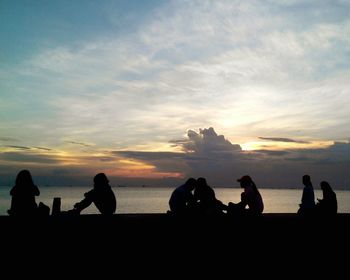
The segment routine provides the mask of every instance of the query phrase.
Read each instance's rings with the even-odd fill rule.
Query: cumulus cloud
[[[232,153],[233,152],[238,152],[242,150],[239,144],[233,144],[229,141],[222,135],[218,135],[212,127],[206,129],[200,129],[198,134],[195,130],[188,130],[187,134],[188,140],[177,140],[169,141],[176,146],[180,146],[185,152],[193,152],[197,154],[221,153],[226,152]]]
[[[119,151],[112,152],[116,155],[146,162],[163,171],[181,172],[184,177],[206,177],[214,184],[224,186],[234,185],[233,178],[237,178],[243,174],[250,174],[254,176],[262,186],[270,187],[274,186],[279,187],[297,187],[300,183],[300,179],[303,174],[308,173],[320,180],[328,180],[335,183],[340,188],[346,188],[350,181],[350,177],[346,171],[350,166],[350,143],[335,143],[327,148],[319,149],[289,149],[288,151],[282,150],[263,150],[243,151],[238,144],[233,144],[222,135],[218,135],[213,128],[196,130],[188,130],[187,134],[187,138],[183,139],[169,141],[174,145],[181,148],[183,152],[163,152]],[[343,175],[339,179],[339,174]]]

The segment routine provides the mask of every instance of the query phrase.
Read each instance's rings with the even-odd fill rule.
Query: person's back
[[[35,215],[37,212],[37,204],[35,200],[35,196],[39,196],[40,192],[37,186],[33,182],[30,172],[27,170],[23,170],[19,172],[16,178],[16,182],[15,186],[11,189],[10,194],[12,196],[11,203],[11,208],[7,211],[11,215],[17,215],[21,216],[26,215]]]
[[[260,214],[263,212],[264,208],[264,206],[261,194],[260,193],[260,192],[254,190],[253,187],[249,186],[247,186],[244,191],[246,202],[248,206],[249,211],[254,214]]]
[[[85,198],[80,202],[74,205],[74,210],[80,212],[87,207],[93,202],[101,214],[110,215],[115,213],[117,204],[116,200],[115,195],[109,184],[109,181],[104,173],[98,173],[94,178],[94,188],[90,191],[84,194]]]
[[[85,196],[88,200],[90,200],[94,203],[96,207],[101,213],[102,214],[113,214],[116,210],[116,199],[113,191],[110,186],[102,186],[100,187],[92,190],[86,193]]]
[[[246,175],[236,181],[240,182],[242,188],[244,188],[244,192],[242,195],[242,199],[241,204],[244,208],[247,204],[249,213],[256,215],[258,215],[262,213],[264,209],[263,199],[254,182],[249,175]]]
[[[206,214],[217,214],[222,213],[222,211],[227,208],[226,207],[220,200],[216,199],[215,193],[213,189],[208,185],[205,178],[198,178],[197,181],[197,188],[195,189],[194,196],[198,204],[198,208],[199,212]]]
[[[183,213],[187,212],[194,202],[194,197],[192,193],[193,189],[194,189],[196,184],[196,180],[192,178],[191,178],[186,181],[186,183],[176,188],[172,193],[169,202],[169,206],[171,211],[176,214]]]

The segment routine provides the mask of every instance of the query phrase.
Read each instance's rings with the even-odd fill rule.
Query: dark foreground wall
[[[29,259],[47,260],[59,270],[72,266],[76,268],[75,262],[83,262],[85,269],[101,268],[121,270],[130,265],[135,269],[128,270],[128,274],[139,273],[155,273],[160,271],[161,267],[180,272],[183,266],[192,268],[199,273],[204,273],[212,268],[218,269],[231,270],[233,274],[245,267],[248,266],[247,274],[257,269],[256,264],[263,264],[266,269],[286,268],[288,273],[305,268],[313,273],[328,267],[330,262],[336,263],[339,267],[349,267],[342,262],[347,261],[350,250],[350,214],[339,214],[333,218],[300,217],[294,214],[265,214],[261,217],[240,219],[231,217],[204,217],[180,218],[162,214],[118,214],[110,217],[104,217],[100,215],[60,216],[35,219],[14,219],[10,217],[0,217],[0,228],[1,252],[8,260]],[[310,262],[317,265],[310,266]]]
[[[224,216],[218,217],[176,217],[165,214],[119,214],[108,217],[100,215],[61,216],[52,216],[34,219],[26,218],[21,219],[5,216],[0,216],[1,237],[11,241],[22,240],[30,237],[34,242],[46,238],[51,241],[74,242],[86,241],[95,244],[102,242],[110,242],[110,245],[117,244],[130,245],[138,243],[148,246],[148,241],[157,242],[163,241],[169,244],[190,240],[193,244],[204,241],[208,244],[214,242],[224,243],[228,246],[239,246],[242,242],[234,242],[238,240],[261,244],[278,241],[289,242],[302,242],[312,240],[316,242],[322,240],[324,244],[336,237],[335,242],[350,241],[350,214],[339,214],[333,217],[301,217],[295,214],[265,214],[261,217],[249,217],[241,218]]]

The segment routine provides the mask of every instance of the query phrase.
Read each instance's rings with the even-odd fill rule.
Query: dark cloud
[[[53,149],[42,147],[33,147],[33,148],[41,150],[50,151],[54,150]]]
[[[280,142],[292,143],[305,144],[309,144],[310,142],[298,140],[296,140],[288,138],[271,137],[259,137],[259,139],[267,141]]]
[[[28,150],[35,149],[48,151],[52,151],[52,149],[43,147],[29,147],[25,146],[11,145],[4,145],[4,147],[15,148],[13,149],[24,150]]]
[[[51,164],[57,163],[60,161],[52,157],[45,155],[28,153],[14,152],[2,152],[4,153],[0,153],[0,159],[4,161],[19,162],[28,163],[32,163]]]
[[[350,188],[350,144],[337,142],[327,148],[309,149],[293,149],[273,151],[264,149],[252,151],[243,151],[239,145],[232,143],[223,136],[216,133],[213,128],[196,131],[189,129],[186,139],[175,140],[169,141],[183,151],[181,152],[109,151],[100,157],[84,157],[82,161],[96,162],[97,166],[92,165],[86,166],[60,166],[60,161],[53,156],[43,155],[28,147],[14,146],[20,150],[16,152],[0,152],[0,162],[4,167],[0,172],[12,180],[19,168],[29,168],[41,174],[43,182],[67,182],[73,185],[83,182],[90,182],[96,169],[108,164],[108,170],[112,166],[118,170],[118,159],[123,158],[142,162],[154,166],[157,172],[172,173],[182,173],[184,177],[206,177],[209,183],[215,186],[237,186],[235,179],[247,174],[251,175],[260,187],[302,187],[301,180],[302,175],[307,174],[311,175],[315,184],[323,180],[327,180],[336,188]],[[144,184],[150,179],[140,178],[134,179],[125,177],[122,181],[114,180],[119,184],[130,182]],[[172,179],[163,181],[155,178],[151,185],[161,185],[170,182],[175,183],[179,180]]]
[[[150,160],[169,159],[175,159],[184,158],[185,154],[186,153],[166,152],[154,152],[134,151],[113,151],[112,154],[121,156],[131,158],[142,160]]]
[[[284,151],[276,150],[278,151],[272,150],[255,150],[254,153],[258,153],[269,156],[285,156],[291,153],[287,152],[289,151]]]
[[[98,160],[102,162],[112,162],[116,160],[116,158],[114,157],[98,157]]]
[[[0,137],[0,141],[9,142],[16,142],[20,140],[10,137]]]
[[[200,130],[199,133],[190,129],[187,134],[187,139],[171,140],[171,143],[182,149],[185,153],[161,152],[149,152],[131,151],[113,152],[115,155],[140,160],[155,166],[157,170],[179,172],[183,173],[185,177],[205,177],[214,184],[224,186],[237,185],[233,178],[238,178],[244,174],[250,174],[258,181],[261,186],[272,187],[298,187],[301,183],[301,176],[307,173],[314,176],[315,180],[329,180],[341,188],[346,187],[346,183],[350,185],[350,176],[348,172],[350,165],[350,143],[336,143],[328,148],[320,149],[307,149],[267,150],[243,151],[239,145],[233,144],[221,135],[217,135],[213,128]],[[296,140],[283,138],[273,138],[274,140],[297,143]]]
[[[78,145],[86,147],[91,147],[92,145],[86,143],[73,141],[65,141],[66,143]]]
[[[30,147],[23,146],[11,145],[5,145],[5,147],[16,148],[14,149],[25,150],[29,150],[32,148]]]
[[[140,160],[146,162],[155,166],[158,171],[171,172],[178,172],[182,173],[186,176],[210,176],[231,177],[232,169],[232,163],[241,160],[243,156],[250,159],[250,155],[245,155],[239,144],[233,144],[222,135],[218,135],[212,127],[208,129],[200,129],[198,133],[192,129],[187,132],[187,139],[173,140],[169,142],[180,148],[184,152],[151,152],[129,151],[115,151],[113,154],[124,157]]]

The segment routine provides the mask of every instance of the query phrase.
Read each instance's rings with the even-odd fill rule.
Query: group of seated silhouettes
[[[8,211],[8,214],[12,216],[26,216],[45,215],[49,215],[50,208],[41,201],[38,206],[35,200],[35,196],[39,196],[40,192],[38,188],[34,183],[31,175],[28,170],[21,170],[16,178],[15,186],[11,189],[10,194],[12,196],[11,207]],[[75,204],[73,209],[66,212],[68,214],[80,214],[81,211],[89,206],[90,206],[93,202],[102,215],[111,215],[115,213],[117,204],[115,195],[110,185],[106,175],[103,173],[99,173],[94,178],[94,184],[93,189],[85,193],[83,199]]]
[[[237,203],[229,202],[228,205],[223,204],[220,200],[216,199],[214,190],[209,186],[204,178],[198,178],[197,180],[193,178],[188,179],[185,183],[174,190],[169,201],[170,213],[179,215],[198,214],[217,214],[226,213],[230,215],[241,216],[257,216],[261,215],[264,209],[264,205],[262,197],[255,183],[249,175],[246,175],[237,180],[243,190],[241,194],[241,201]],[[324,215],[332,215],[337,213],[337,199],[335,194],[328,182],[322,181],[320,184],[323,194],[323,199],[319,199],[316,204],[313,186],[309,175],[303,175],[303,181],[304,187],[301,202],[299,206],[298,214],[303,215],[313,215],[317,214]]]
[[[241,200],[237,203],[230,202],[226,205],[216,198],[214,189],[208,185],[205,178],[190,178],[182,185],[176,188],[172,193],[169,202],[170,209],[169,214],[182,216],[185,215],[217,215],[226,214],[235,216],[257,216],[261,215],[264,209],[264,205],[262,197],[256,185],[250,176],[246,175],[237,180],[243,190],[241,194]],[[12,197],[11,204],[8,214],[12,216],[45,215],[49,215],[51,209],[41,201],[38,206],[34,197],[40,195],[40,191],[34,183],[31,175],[28,170],[22,170],[17,174],[15,185],[9,193]],[[84,198],[75,204],[73,209],[61,213],[74,214],[80,214],[81,211],[94,203],[97,209],[104,215],[111,215],[115,213],[117,204],[115,195],[110,185],[107,176],[103,173],[99,173],[93,178],[94,184],[93,189],[84,194]],[[329,183],[322,181],[320,185],[323,192],[323,199],[318,199],[318,203],[315,203],[315,198],[313,186],[309,175],[303,175],[303,181],[304,187],[300,207],[297,214],[305,215],[316,214],[337,214],[337,198]]]
[[[189,214],[197,214],[212,215],[225,213],[232,214],[241,214],[260,215],[264,209],[263,199],[254,182],[250,176],[246,175],[239,179],[238,180],[241,186],[244,190],[241,195],[241,201],[237,203],[230,202],[227,206],[216,198],[214,190],[207,183],[205,178],[198,178],[197,180],[193,178],[188,179],[185,184],[175,189],[172,194],[169,201],[170,210],[171,213],[180,215]]]

